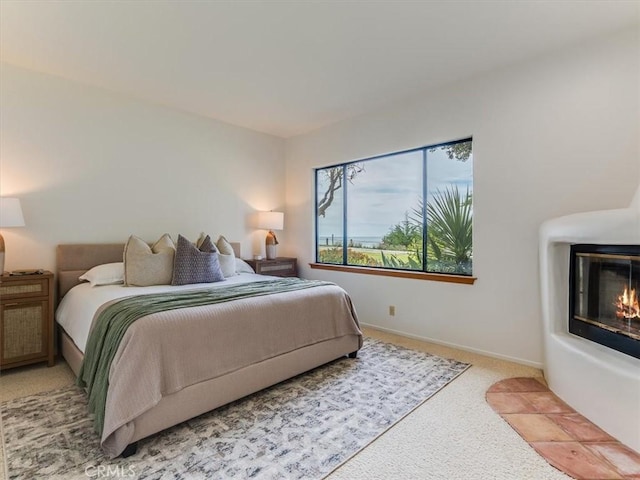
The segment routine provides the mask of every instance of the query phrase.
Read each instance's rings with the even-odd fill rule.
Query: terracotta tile
[[[640,478],[640,454],[618,442],[613,443],[594,443],[586,444],[585,447],[600,454],[608,460],[617,470],[621,475],[630,477]]]
[[[640,480],[640,454],[623,445],[563,402],[548,389],[543,378],[538,379],[523,377],[503,380],[495,384],[487,391],[486,398],[488,403],[527,441],[552,465],[569,475],[581,480]]]
[[[487,393],[491,393],[510,392],[511,390],[511,383],[508,381],[512,379],[506,379],[497,382],[490,386],[488,390],[487,389]]]
[[[492,393],[497,392],[525,392],[544,391],[548,391],[548,388],[535,378],[529,377],[518,377],[503,380],[491,386],[487,391]]]
[[[521,394],[527,402],[533,405],[538,413],[574,413],[575,411],[550,391],[544,392],[525,392]]]
[[[523,392],[535,392],[550,391],[543,379],[534,378],[530,377],[521,377],[516,379],[518,386],[518,391]]]
[[[528,442],[538,442],[571,441],[572,439],[566,432],[555,423],[544,415],[538,414],[502,414],[503,418]]]
[[[557,424],[577,441],[588,442],[608,442],[615,441],[615,439],[581,415],[577,413],[569,414],[549,414],[548,417]]]
[[[534,377],[536,381],[537,381],[543,385],[544,387],[548,389],[548,385],[545,378],[543,377]]]
[[[578,479],[596,479],[601,480],[622,479],[622,476],[617,473],[603,458],[589,450],[577,442],[539,442],[531,444],[550,464],[571,476]]]
[[[516,393],[507,393],[498,392],[496,393],[486,393],[486,399],[490,406],[498,413],[536,413],[535,407],[525,400],[522,396],[522,394]]]

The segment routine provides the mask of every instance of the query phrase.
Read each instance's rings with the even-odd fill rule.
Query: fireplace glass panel
[[[569,328],[570,332],[636,357],[640,359],[640,307],[639,303],[640,291],[640,246],[610,246],[576,245],[572,249],[572,296],[570,304],[570,317]]]

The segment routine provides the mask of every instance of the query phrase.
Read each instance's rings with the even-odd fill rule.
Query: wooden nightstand
[[[0,370],[44,361],[48,362],[48,366],[54,366],[53,278],[53,273],[46,271],[41,274],[14,276],[4,274],[0,276]]]
[[[286,277],[293,277],[297,276],[297,259],[288,257],[279,257],[272,260],[263,259],[261,260],[245,260],[255,271],[258,274]]]

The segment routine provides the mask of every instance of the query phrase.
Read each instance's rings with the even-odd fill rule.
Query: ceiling
[[[26,1],[0,0],[0,59],[4,62],[55,75],[285,138],[306,132],[407,99],[444,84],[463,79],[558,48],[639,24],[640,4],[637,0],[405,1],[139,1]]]

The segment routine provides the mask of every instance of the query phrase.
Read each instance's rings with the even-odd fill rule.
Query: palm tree
[[[456,185],[452,185],[443,191],[437,190],[432,200],[427,203],[426,211],[427,217],[427,271],[452,273],[471,274],[472,248],[472,194],[468,189],[463,198]],[[422,248],[422,240],[418,242],[412,241],[408,248],[411,252],[407,262],[403,261],[392,255],[386,255],[382,251],[382,262],[385,267],[422,270],[423,253]],[[411,230],[414,234],[422,231],[424,214],[424,202],[419,198],[417,208],[412,209],[413,215],[391,229],[388,237],[397,230],[402,232]],[[413,229],[407,228],[411,222]]]
[[[443,191],[438,190],[431,201],[427,203],[428,242],[432,249],[435,257],[441,260],[453,261],[456,266],[456,271],[464,271],[469,269],[472,253],[472,198],[468,188],[464,199],[455,185],[450,188],[448,187]]]

